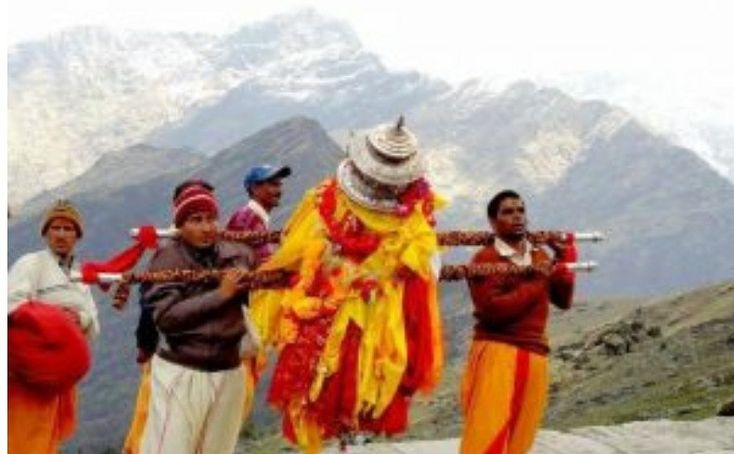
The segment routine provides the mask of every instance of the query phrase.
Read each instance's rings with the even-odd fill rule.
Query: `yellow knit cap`
[[[41,225],[41,235],[45,236],[49,225],[51,221],[57,218],[62,218],[71,221],[75,226],[77,234],[77,238],[81,238],[83,235],[83,220],[81,215],[75,206],[70,201],[61,199],[55,202],[52,206],[48,208],[44,215],[43,221]]]

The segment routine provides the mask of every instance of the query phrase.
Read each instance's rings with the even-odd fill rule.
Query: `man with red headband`
[[[41,233],[47,245],[46,249],[23,256],[14,263],[8,274],[8,346],[9,366],[8,389],[8,448],[10,453],[55,453],[62,441],[70,436],[74,429],[76,400],[75,385],[89,369],[90,357],[87,341],[98,335],[100,331],[96,308],[89,287],[69,280],[70,271],[79,269],[74,254],[76,245],[83,235],[83,222],[79,211],[69,201],[59,200],[46,211],[41,224]]]
[[[141,367],[141,381],[139,386],[131,424],[124,442],[123,454],[138,454],[140,450],[140,442],[147,418],[149,406],[150,392],[150,360],[157,349],[160,336],[153,320],[152,308],[145,304],[143,296],[150,287],[149,283],[142,283],[139,288],[140,296],[140,313],[137,327],[135,332],[138,351],[136,361]],[[173,204],[183,191],[194,186],[198,186],[213,193],[215,188],[205,180],[195,178],[184,181],[175,187],[171,198]],[[162,246],[167,242],[163,241]]]
[[[218,205],[213,193],[203,186],[196,185],[183,190],[174,201],[173,216],[179,236],[157,251],[149,266],[149,272],[173,269],[193,269],[197,270],[230,268],[217,283],[175,282],[154,284],[145,292],[144,301],[152,310],[154,322],[161,335],[151,366],[151,396],[149,413],[143,433],[141,453],[232,453],[235,447],[242,420],[244,392],[243,368],[240,358],[240,342],[246,332],[242,315],[242,305],[246,303],[247,293],[239,282],[243,274],[255,265],[252,249],[240,244],[218,241]]]
[[[464,426],[460,453],[519,454],[529,452],[542,419],[546,401],[548,385],[548,344],[546,329],[550,303],[564,310],[571,306],[574,283],[573,273],[561,267],[554,267],[555,262],[573,261],[575,245],[556,242],[548,243],[555,253],[553,261],[544,250],[527,241],[527,219],[524,201],[516,191],[506,190],[494,195],[487,207],[488,219],[496,236],[494,243],[480,250],[473,259],[473,263],[482,264],[514,265],[528,270],[523,274],[489,276],[469,280],[469,286],[477,320],[461,389],[461,405],[464,417]]]

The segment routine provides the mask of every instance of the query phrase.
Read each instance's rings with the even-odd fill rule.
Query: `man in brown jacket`
[[[242,419],[244,392],[243,370],[240,358],[240,342],[246,331],[242,315],[242,304],[246,303],[246,292],[239,284],[242,274],[254,266],[253,250],[243,245],[217,241],[218,206],[213,193],[202,186],[192,186],[181,193],[174,202],[174,220],[180,236],[158,251],[149,265],[149,270],[236,268],[226,273],[218,283],[194,283],[178,282],[155,284],[145,292],[145,301],[152,310],[154,322],[161,336],[152,364],[152,381],[150,411],[143,434],[141,453],[230,453],[234,451]]]

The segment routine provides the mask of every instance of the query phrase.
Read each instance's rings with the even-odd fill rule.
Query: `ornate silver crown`
[[[410,183],[424,176],[426,169],[425,158],[418,152],[416,136],[404,126],[404,118],[401,116],[395,125],[382,125],[367,134],[364,145],[350,150],[348,158],[339,165],[337,172],[337,181],[348,197],[363,206],[380,211],[394,211],[399,204],[398,197]]]

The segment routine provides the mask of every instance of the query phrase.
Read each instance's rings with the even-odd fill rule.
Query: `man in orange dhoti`
[[[9,359],[8,396],[8,452],[14,454],[41,454],[57,452],[60,443],[71,435],[75,427],[76,383],[89,368],[89,352],[86,342],[100,333],[97,312],[89,289],[85,284],[71,282],[69,275],[72,269],[78,269],[73,253],[77,242],[82,236],[82,218],[76,208],[67,201],[57,201],[47,212],[41,225],[41,232],[47,244],[47,249],[24,255],[13,264],[8,275],[8,355]]]
[[[527,221],[524,202],[515,191],[502,191],[492,198],[487,209],[489,221],[496,235],[494,242],[477,253],[472,263],[513,264],[520,267],[534,266],[535,270],[521,275],[495,275],[471,279],[469,285],[477,321],[462,384],[460,400],[464,419],[464,427],[461,444],[461,453],[514,454],[525,453],[530,449],[541,422],[546,402],[548,385],[548,346],[546,327],[550,303],[567,310],[571,304],[575,276],[564,268],[552,268],[554,261],[568,261],[575,252],[574,246],[553,242],[548,242],[556,257],[552,260],[547,252],[527,240],[526,229]]]

